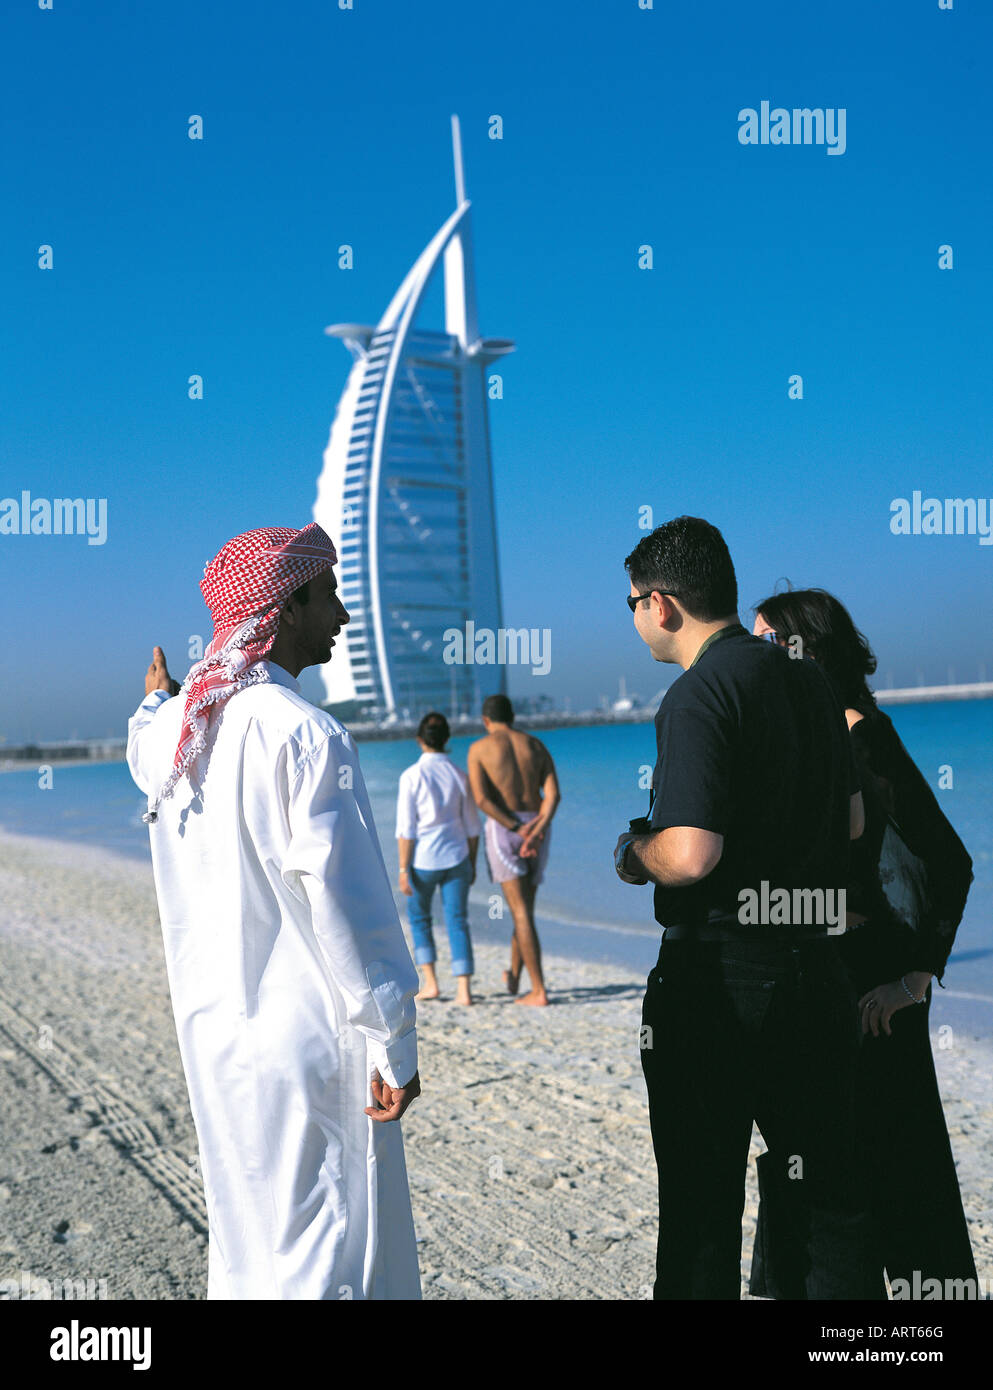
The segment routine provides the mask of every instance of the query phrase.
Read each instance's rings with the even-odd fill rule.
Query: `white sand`
[[[0,1280],[91,1280],[91,1294],[108,1298],[203,1299],[206,1285],[206,1226],[195,1141],[169,1001],[151,872],[147,865],[88,848],[0,835],[0,1065],[4,1142],[0,1164]],[[468,1010],[444,1001],[419,1006],[422,1094],[403,1123],[426,1298],[632,1299],[650,1297],[657,1215],[656,1180],[638,1046],[643,977],[623,969],[548,956],[547,973],[555,1002],[549,1009],[519,1008],[498,989],[506,952],[487,944],[477,947],[478,1005]],[[993,1116],[989,1093],[992,1053],[988,1041],[956,1036],[955,1047],[935,1054],[980,1275],[993,1273],[993,1176],[985,1149]],[[744,1226],[744,1282],[747,1277],[756,1206],[754,1167],[750,1165]],[[448,985],[442,947],[441,982]]]

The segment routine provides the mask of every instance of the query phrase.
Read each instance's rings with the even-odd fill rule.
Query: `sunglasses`
[[[673,591],[667,591],[655,589],[644,594],[634,595],[629,595],[626,600],[631,612],[635,613],[638,602],[651,597],[653,593],[657,593],[661,595],[675,597],[679,596]]]

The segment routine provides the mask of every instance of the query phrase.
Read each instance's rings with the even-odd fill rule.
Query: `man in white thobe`
[[[159,647],[146,677],[146,696],[129,724],[127,759],[136,784],[148,795],[152,859],[176,1026],[197,1134],[209,1222],[208,1299],[419,1299],[418,1265],[399,1118],[419,1091],[414,1023],[417,976],[403,937],[353,740],[340,723],[303,699],[295,678],[304,666],[330,659],[333,637],[348,619],[333,577],[334,548],[320,527],[269,529],[237,537],[207,566],[202,587],[215,620],[215,639],[176,697]]]

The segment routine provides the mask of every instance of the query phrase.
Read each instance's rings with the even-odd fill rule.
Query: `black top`
[[[722,629],[667,691],[656,717],[657,750],[651,823],[656,830],[681,825],[717,832],[724,837],[722,856],[714,871],[700,882],[686,887],[655,887],[655,916],[663,926],[739,925],[740,889],[760,892],[763,880],[774,888],[845,889],[849,870],[850,796],[860,788],[845,718],[827,681],[812,658],[792,659],[784,648],[752,636],[738,624]]]
[[[894,979],[909,970],[925,970],[941,978],[961,919],[972,878],[972,860],[941,808],[934,793],[911,758],[886,714],[876,709],[852,727],[851,737],[862,782],[866,814],[865,834],[853,844],[848,908],[868,918],[865,930],[885,939],[887,962],[885,973]]]

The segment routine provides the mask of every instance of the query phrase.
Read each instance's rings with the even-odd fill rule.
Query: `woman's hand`
[[[868,992],[858,1001],[863,1035],[870,1031],[878,1038],[881,1027],[887,1036],[891,1036],[890,1021],[894,1013],[915,1003],[899,979],[878,986]],[[916,971],[907,982],[921,1000],[930,976]]]
[[[401,868],[399,871],[398,882],[398,888],[400,892],[406,896],[414,896],[414,891],[409,881],[408,869]]]

